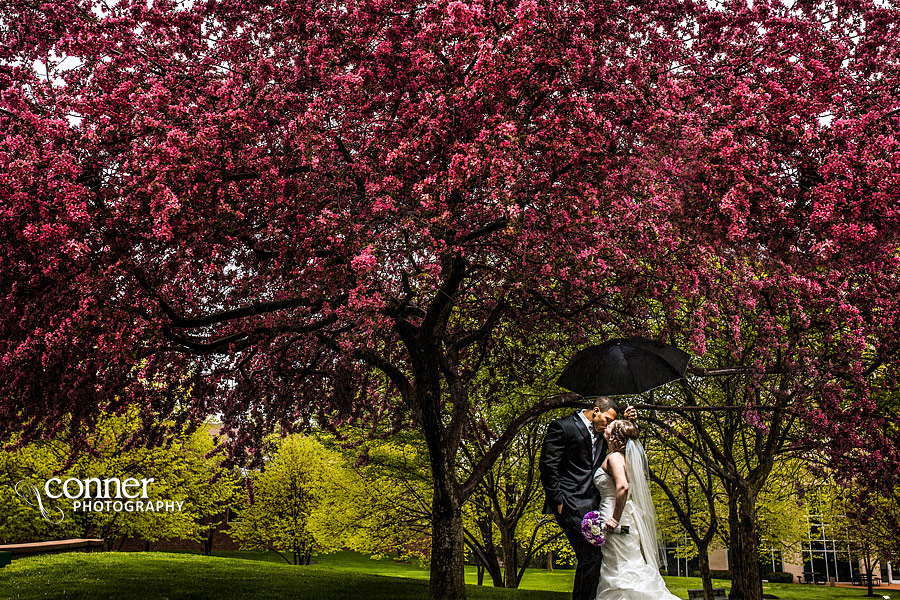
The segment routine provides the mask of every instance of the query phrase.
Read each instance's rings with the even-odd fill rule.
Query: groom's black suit
[[[572,600],[594,600],[599,580],[603,557],[600,548],[593,546],[585,540],[581,531],[581,520],[586,513],[596,509],[599,503],[599,494],[593,483],[593,477],[607,452],[606,440],[598,433],[596,455],[591,444],[591,436],[581,416],[577,413],[550,422],[543,444],[540,463],[541,480],[546,496],[543,513],[553,514],[572,546],[578,562],[576,569]],[[561,503],[563,507],[561,514],[557,509]]]

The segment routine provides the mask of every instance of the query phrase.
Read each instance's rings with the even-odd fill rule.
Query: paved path
[[[890,584],[890,585],[882,583],[882,584],[877,586],[873,586],[873,593],[875,593],[877,599],[878,595],[878,591],[881,590],[900,591],[900,584],[896,583]],[[866,590],[866,586],[857,586],[847,583],[837,583],[836,586],[840,587],[849,588],[853,588],[862,590]],[[896,597],[900,598],[900,596]]]

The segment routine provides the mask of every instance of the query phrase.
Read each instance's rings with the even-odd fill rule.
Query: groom
[[[594,474],[606,455],[607,448],[603,433],[607,425],[617,418],[618,404],[610,397],[598,397],[592,407],[555,420],[550,423],[543,443],[540,462],[541,481],[546,495],[543,514],[553,514],[574,550],[577,560],[572,600],[593,600],[599,583],[603,557],[601,549],[588,543],[581,532],[581,522],[584,515],[599,506],[599,495],[593,483]],[[636,419],[636,410],[629,406],[624,416],[632,421]]]

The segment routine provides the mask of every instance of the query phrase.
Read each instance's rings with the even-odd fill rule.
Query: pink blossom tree
[[[83,0],[56,0],[39,5],[13,0],[1,8],[0,45],[0,288],[6,309],[0,319],[0,425],[5,433],[24,424],[26,437],[48,435],[133,403],[187,420],[217,411],[235,428],[232,451],[238,458],[268,431],[366,420],[379,435],[387,428],[420,427],[427,443],[434,482],[431,590],[436,599],[464,598],[462,505],[514,435],[542,412],[578,401],[572,394],[546,397],[523,409],[462,481],[456,476],[460,445],[482,427],[480,409],[492,400],[488,366],[504,381],[546,382],[570,346],[619,334],[653,334],[662,339],[688,339],[695,353],[703,352],[708,321],[732,322],[728,307],[746,300],[740,289],[715,288],[721,269],[734,270],[748,290],[764,280],[786,293],[759,327],[777,354],[780,322],[789,313],[836,332],[827,358],[800,356],[780,363],[826,385],[828,407],[815,425],[832,428],[843,390],[853,386],[866,403],[865,364],[889,363],[897,348],[897,103],[896,11],[864,2],[730,4],[722,9],[692,2],[412,2],[374,0],[340,3],[118,1],[114,6]],[[846,362],[849,379],[820,377]]]

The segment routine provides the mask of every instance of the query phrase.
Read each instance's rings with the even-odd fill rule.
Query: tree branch
[[[424,334],[432,339],[440,337],[437,330],[445,325],[457,293],[464,279],[466,271],[466,264],[464,259],[460,257],[453,257],[451,261],[449,272],[442,286],[438,289],[432,302],[427,310],[420,329]]]
[[[590,405],[580,395],[570,392],[543,398],[520,414],[491,446],[474,468],[468,478],[460,487],[460,501],[464,502],[474,491],[481,480],[514,438],[527,424],[535,420],[546,412],[562,407],[584,408]]]
[[[167,339],[183,346],[196,354],[211,354],[231,344],[241,341],[246,341],[253,337],[257,337],[264,334],[297,333],[301,334],[314,332],[336,322],[338,317],[332,315],[319,321],[302,326],[259,327],[248,332],[242,331],[209,341],[197,341],[188,337],[177,334],[167,325],[163,325],[163,334]]]
[[[200,342],[175,334],[168,326],[163,326],[162,330],[165,337],[171,341],[191,351],[191,353],[199,355],[212,354],[235,343],[249,341],[249,334],[245,332],[238,332],[212,341]]]
[[[339,151],[347,163],[347,164],[352,166],[355,164],[352,156],[340,137],[336,135],[335,142]],[[356,173],[353,177],[357,190],[358,195],[362,198],[366,197],[365,190],[365,182],[361,176]]]
[[[259,179],[263,174],[258,172],[248,171],[246,172],[236,172],[227,174],[223,173],[222,176],[222,180],[228,182],[236,182],[251,179]],[[293,175],[295,174],[311,172],[311,167],[307,166],[298,167],[287,169],[283,171],[283,175]]]
[[[793,414],[799,413],[796,409],[782,407],[762,405],[730,406],[713,406],[691,405],[663,405],[640,403],[630,404],[636,409],[661,412],[673,412],[677,413],[694,412],[726,412],[743,411],[749,409],[770,412],[779,412]]]
[[[522,566],[517,574],[517,585],[521,583],[522,578],[531,560],[540,550],[554,541],[563,535],[562,530],[535,546],[534,545],[538,531],[546,524],[553,522],[552,518],[545,518],[540,520],[538,524],[533,531],[523,562]]]
[[[353,352],[353,356],[366,362],[372,366],[381,370],[397,388],[405,404],[412,410],[414,409],[412,398],[413,391],[408,379],[404,373],[392,363],[383,357],[373,351],[367,350],[357,350]]]
[[[255,304],[241,308],[223,311],[199,317],[183,317],[177,314],[161,296],[155,295],[163,313],[169,318],[171,327],[182,328],[194,328],[223,323],[228,321],[301,307],[320,309],[324,304],[324,300],[312,301],[302,298],[292,298]],[[339,296],[336,301],[341,303],[346,296]]]
[[[457,242],[460,244],[465,244],[486,236],[496,231],[504,229],[509,223],[509,218],[504,218],[495,221],[466,235]]]
[[[505,300],[500,300],[479,329],[463,335],[453,342],[450,347],[450,352],[455,353],[473,343],[486,337],[493,329],[506,306]]]
[[[743,366],[736,366],[715,368],[704,368],[693,366],[688,367],[687,372],[698,377],[715,377],[737,375],[756,374],[756,373],[769,375],[776,374],[785,374],[784,370],[779,368],[771,367],[759,371],[751,367]]]

